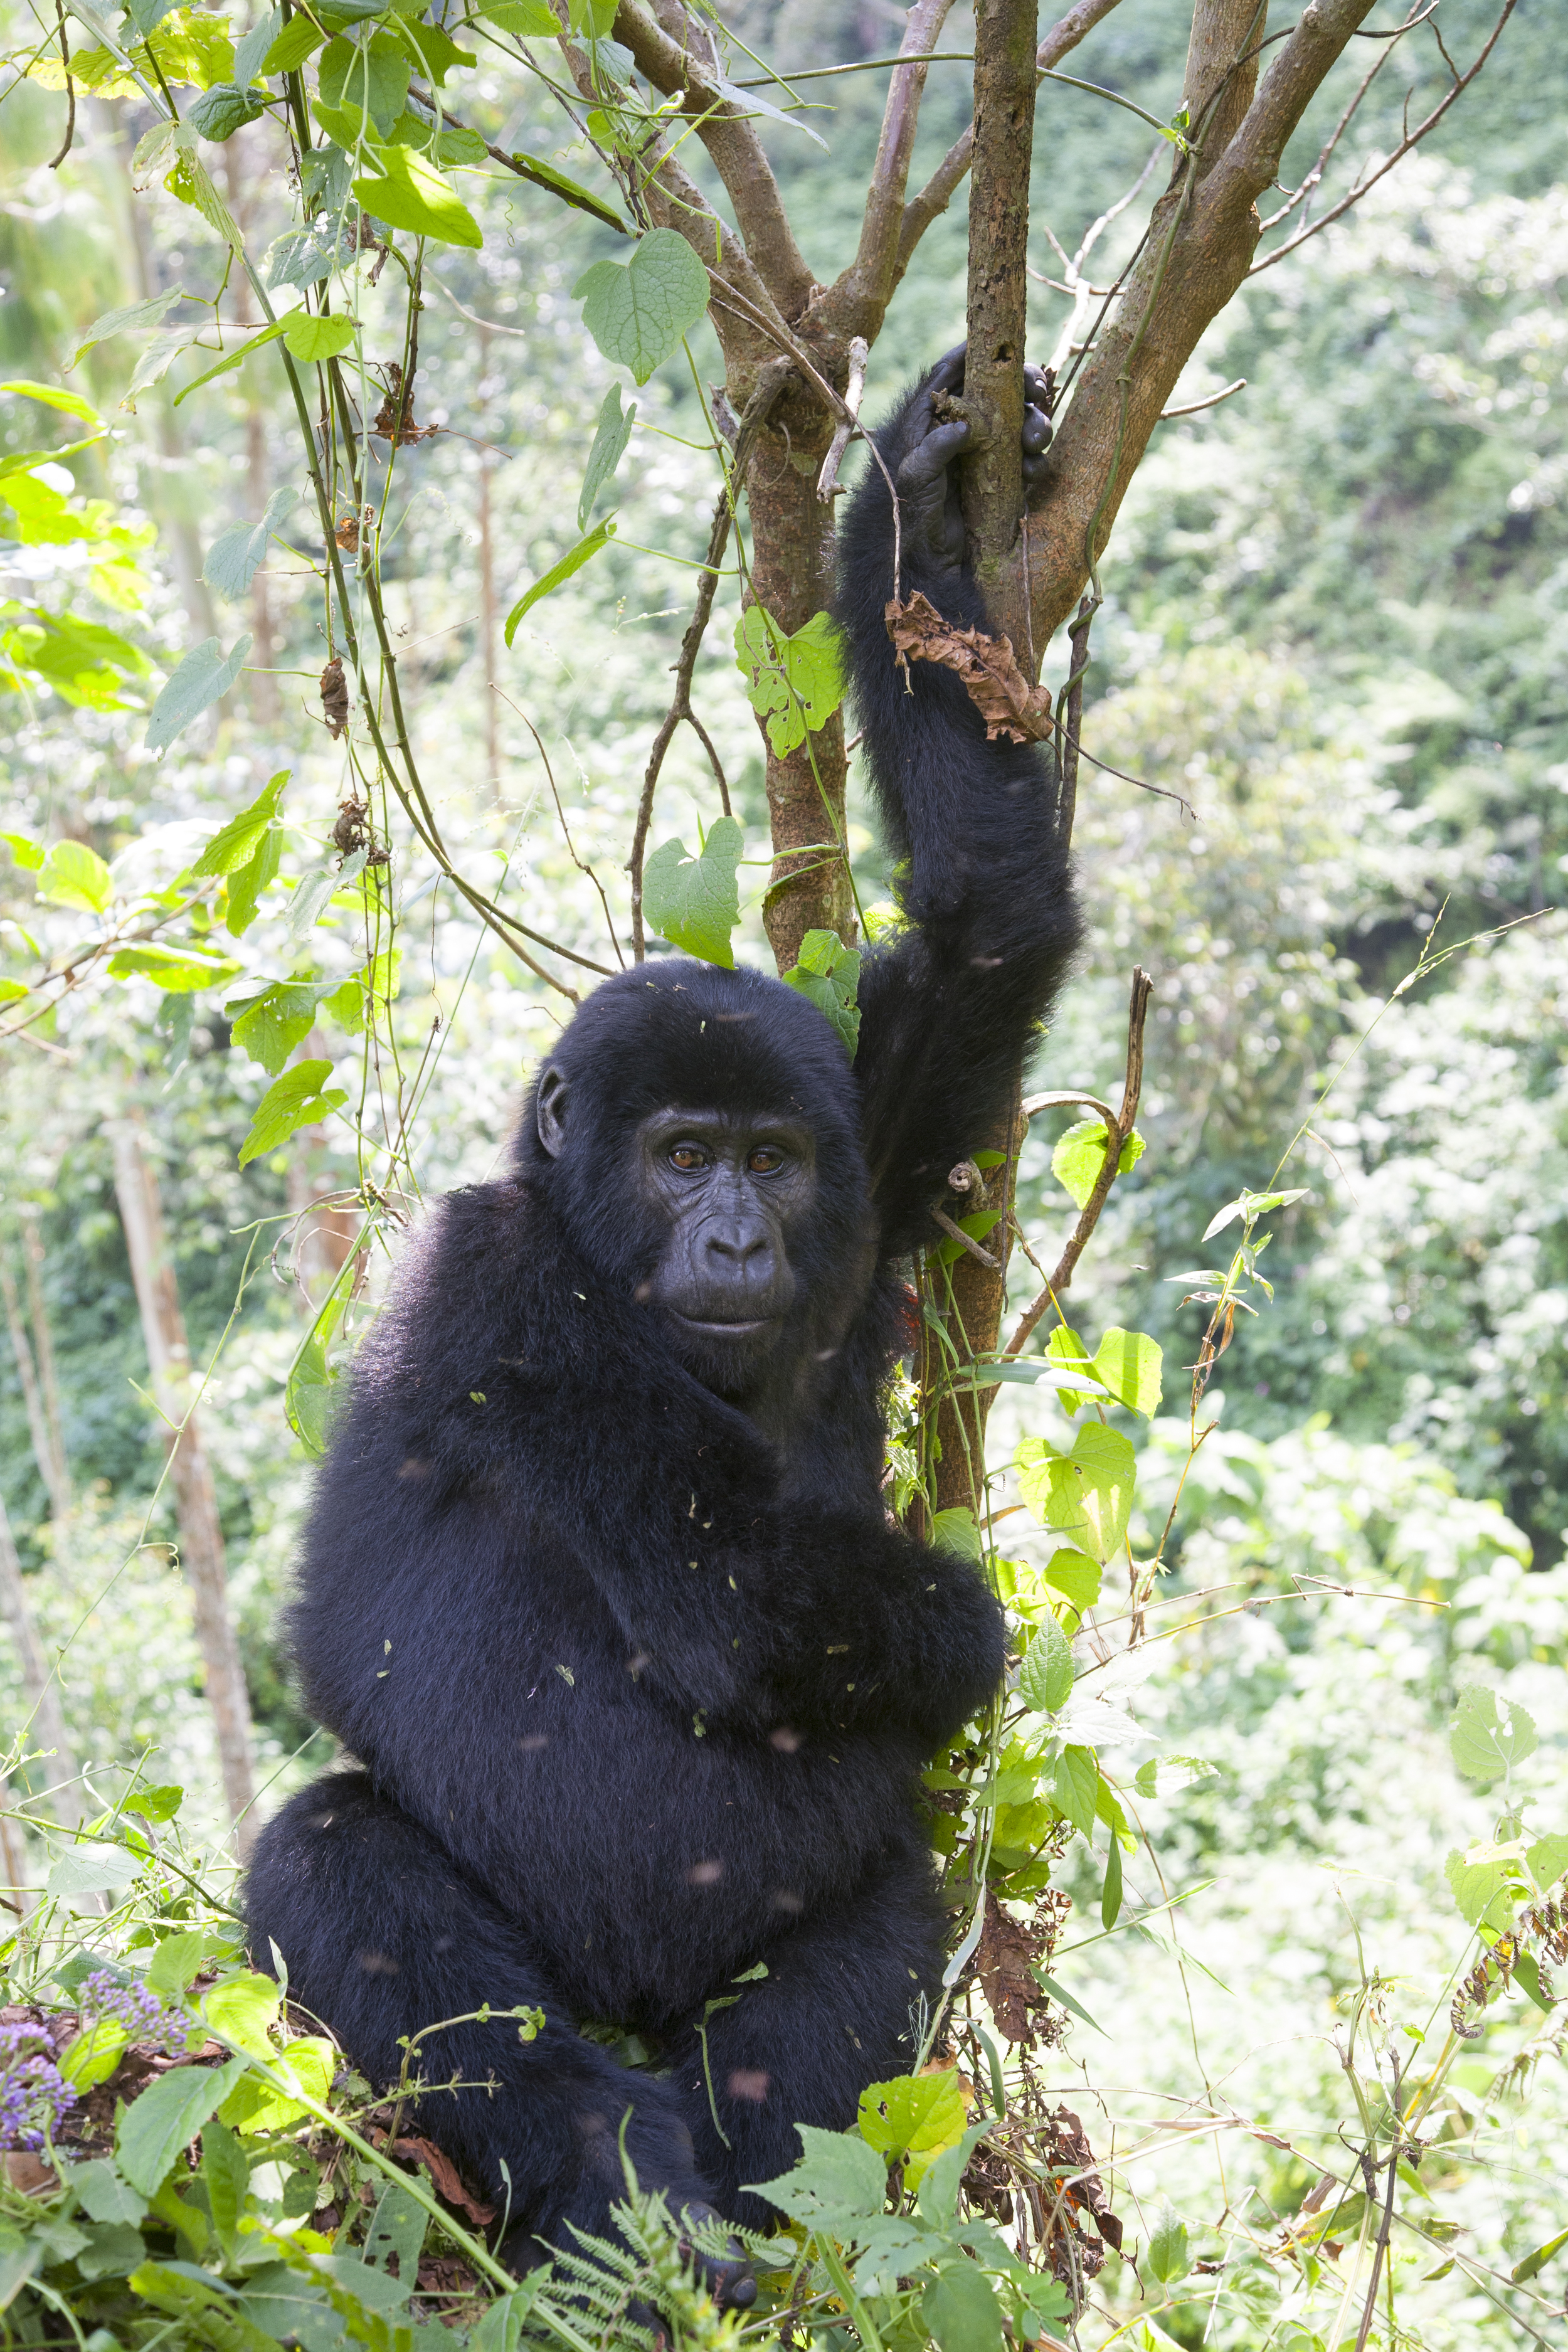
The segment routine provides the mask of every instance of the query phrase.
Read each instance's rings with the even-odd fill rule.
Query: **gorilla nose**
[[[728,1276],[752,1280],[765,1278],[770,1268],[773,1248],[773,1235],[764,1224],[737,1222],[710,1228],[706,1237],[706,1250]]]

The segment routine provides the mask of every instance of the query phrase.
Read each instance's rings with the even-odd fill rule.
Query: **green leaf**
[[[267,828],[251,859],[228,879],[226,928],[233,938],[241,938],[254,919],[260,896],[276,877],[279,866],[283,839],[282,828],[275,825]]]
[[[1515,1896],[1519,1892],[1501,1861],[1490,1859],[1472,1863],[1458,1850],[1449,1851],[1444,1871],[1459,1913],[1468,1925],[1490,1936],[1504,1933],[1511,1922]]]
[[[861,1018],[857,998],[861,962],[859,952],[847,949],[835,931],[812,929],[802,940],[799,962],[783,976],[785,983],[808,998],[832,1024],[852,1060],[856,1053]]]
[[[906,2186],[916,2187],[935,2158],[962,2138],[968,2121],[955,2068],[869,2084],[860,2096],[858,2119],[860,2134],[868,2145],[880,2152],[889,2167],[897,2162],[905,2166]]]
[[[229,2263],[235,2260],[237,2225],[246,2205],[249,2178],[249,2159],[232,2131],[220,2122],[210,2118],[203,2125],[201,2178],[207,2193],[208,2208],[216,2233]]]
[[[511,164],[520,176],[556,196],[574,208],[580,209],[627,236],[632,233],[622,218],[579,183],[543,160],[515,151],[511,157]]]
[[[1307,1188],[1258,1194],[1245,1192],[1220,1210],[1210,1222],[1202,1238],[1205,1242],[1238,1218],[1251,1219],[1279,1207],[1289,1205],[1307,1197]]]
[[[1527,2284],[1568,2243],[1568,2229],[1563,2229],[1527,2255],[1510,2272],[1510,2282],[1516,2285]]]
[[[1551,1834],[1532,1843],[1527,1848],[1526,1862],[1538,1887],[1543,1892],[1550,1890],[1568,1869],[1568,1835]]]
[[[577,525],[580,532],[586,531],[593,509],[603,488],[614,477],[628,442],[637,414],[637,403],[630,403],[623,415],[619,383],[612,383],[601,405],[578,504]]]
[[[318,1005],[334,992],[332,982],[270,982],[255,997],[230,1000],[224,1008],[233,1021],[232,1040],[273,1076],[279,1075],[294,1046],[302,1041],[313,1024]]]
[[[517,628],[530,609],[578,571],[615,536],[616,525],[613,518],[606,518],[568,551],[553,567],[532,583],[509,614],[504,626],[504,641],[510,650]]]
[[[1472,1685],[1461,1689],[1450,1735],[1450,1750],[1458,1771],[1466,1777],[1484,1784],[1499,1778],[1535,1751],[1540,1743],[1534,1722],[1526,1711],[1483,1686]]]
[[[881,2214],[886,2202],[888,2170],[879,2152],[857,2137],[801,2124],[797,2128],[805,2153],[792,2171],[770,2182],[748,2185],[750,2193],[761,2196],[808,2227],[842,2238],[853,2238],[855,2221]]]
[[[259,846],[262,837],[275,818],[281,793],[289,780],[289,771],[275,772],[257,800],[224,825],[205,847],[191,870],[195,878],[226,876],[247,864]]]
[[[1051,1171],[1081,1211],[1088,1203],[1103,1169],[1108,1129],[1102,1118],[1074,1123],[1059,1139],[1052,1154]],[[1145,1149],[1144,1140],[1135,1129],[1127,1138],[1118,1160],[1118,1173],[1126,1173],[1134,1166]]]
[[[216,636],[205,640],[184,657],[154,700],[143,739],[151,751],[163,751],[199,716],[226,694],[238,677],[253,643],[248,632],[241,636],[226,657]]]
[[[84,1843],[65,1849],[52,1864],[46,1885],[48,1894],[66,1896],[105,1891],[120,1894],[135,1882],[142,1868],[142,1861],[122,1846],[107,1843]]]
[[[1095,1422],[1079,1432],[1069,1454],[1063,1454],[1042,1439],[1024,1440],[1013,1458],[1025,1504],[1045,1526],[1058,1528],[1103,1566],[1121,1543],[1130,1519],[1135,1483],[1136,1456],[1128,1438]]]
[[[1025,1705],[1036,1711],[1055,1715],[1065,1705],[1073,1686],[1074,1670],[1070,1643],[1054,1616],[1043,1612],[1019,1674],[1018,1693]]]
[[[310,2111],[301,2100],[274,2087],[258,2074],[246,2074],[235,2084],[220,2109],[220,2120],[245,2137],[257,2137],[295,2125]],[[302,2092],[319,2104],[325,2102],[338,2062],[332,2045],[322,2037],[303,2037],[287,2043],[273,2060],[274,2070],[293,2079]]]
[[[279,2017],[283,1994],[276,1980],[251,1970],[216,1984],[203,1998],[203,2011],[215,2032],[269,2063],[273,2053],[268,2032]]]
[[[74,2256],[79,2276],[88,2284],[125,2277],[145,2259],[146,2250],[140,2230],[122,2221],[94,2225],[85,2233],[87,2242]]]
[[[1107,1932],[1114,1927],[1121,1907],[1123,1894],[1123,1875],[1121,1843],[1114,1833],[1109,1842],[1100,1911],[1102,1926]]]
[[[259,119],[264,110],[264,99],[247,88],[232,82],[216,84],[195,100],[187,110],[185,120],[202,138],[213,143],[224,143],[239,129]]]
[[[984,1557],[979,1528],[974,1513],[966,1507],[957,1505],[933,1514],[930,1541],[933,1548],[944,1550],[979,1564]]]
[[[1079,1333],[1068,1326],[1058,1325],[1047,1334],[1047,1353],[1050,1363],[1077,1376],[1088,1376],[1090,1370],[1086,1346]],[[1063,1408],[1072,1416],[1093,1397],[1092,1388],[1075,1391],[1062,1390],[1059,1393]]]
[[[828,613],[816,614],[793,636],[787,635],[762,604],[752,603],[742,614],[735,632],[737,665],[746,680],[747,699],[764,722],[774,755],[783,757],[805,740],[807,730],[819,731],[842,701],[846,682],[838,632]]]
[[[348,1100],[346,1088],[324,1087],[332,1068],[330,1060],[308,1060],[284,1071],[258,1105],[249,1132],[240,1150],[237,1162],[242,1168],[258,1156],[274,1150],[301,1128],[319,1123]]]
[[[359,330],[355,319],[346,315],[321,316],[297,310],[284,322],[283,341],[291,357],[302,363],[316,363],[339,355],[352,348]]]
[[[0,383],[0,393],[27,397],[57,409],[71,414],[91,425],[99,425],[101,421],[90,402],[81,395],[70,391],[24,379],[17,379]]]
[[[638,385],[644,383],[705,315],[709,293],[708,272],[689,245],[673,229],[657,228],[645,233],[626,266],[605,258],[592,265],[573,288],[573,298],[584,301],[584,323],[603,354],[611,361],[627,365]]]
[[[279,2352],[276,2341],[242,2313],[235,2297],[212,2278],[191,2266],[146,2261],[130,2274],[127,2284],[132,2294],[174,2316],[183,2324],[184,2344],[217,2347],[223,2352]]]
[[[477,53],[460,48],[440,26],[422,21],[411,15],[399,19],[399,37],[413,47],[421,60],[427,77],[436,88],[443,88],[447,73],[456,65],[472,67],[478,63]]]
[[[0,978],[0,1003],[10,1003],[23,1001],[30,992],[25,984],[9,979]]]
[[[646,860],[643,899],[646,919],[659,934],[687,952],[722,968],[734,968],[730,936],[739,920],[738,867],[744,847],[743,829],[732,817],[721,817],[712,824],[700,856],[693,858],[679,841],[666,842]]]
[[[72,372],[88,351],[121,331],[160,325],[171,308],[184,297],[179,288],[139,301],[114,307],[96,319],[78,338],[64,372]]]
[[[385,31],[377,31],[363,47],[341,36],[331,39],[321,52],[318,65],[318,86],[321,101],[331,108],[355,105],[370,117],[384,139],[389,137],[405,107],[410,78],[410,59],[401,42]]]
[[[151,2198],[156,2193],[179,2155],[238,2082],[248,2062],[237,2056],[217,2068],[192,2065],[174,2069],[150,2084],[121,2114],[116,2127],[116,2159],[120,2172],[133,2189]]]
[[[1191,2267],[1187,2228],[1167,2202],[1163,2200],[1152,2231],[1146,2261],[1152,2275],[1168,2289],[1186,2275]]]
[[[412,149],[399,146],[378,149],[372,159],[380,168],[380,176],[362,176],[353,182],[353,194],[375,219],[394,228],[459,247],[478,249],[483,245],[482,232],[471,213],[439,173]]]
[[[268,47],[261,63],[260,73],[267,78],[286,74],[298,68],[323,41],[323,33],[308,16],[296,15]]]
[[[924,2288],[920,2309],[925,2327],[941,2352],[1002,2352],[1004,2339],[1001,2306],[984,2273],[972,2262],[958,2260],[944,2266]]]
[[[100,914],[110,903],[114,891],[113,878],[108,865],[89,846],[73,839],[52,844],[37,871],[37,893],[46,902]]]
[[[130,2029],[118,2019],[103,2017],[75,2035],[61,2053],[58,2061],[59,2073],[79,2092],[85,2092],[106,2081],[116,2068],[130,2041]]]
[[[264,14],[237,45],[235,53],[234,83],[242,91],[247,91],[261,74],[265,59],[282,29],[283,16],[281,7],[275,6]]]
[[[156,1947],[148,1968],[146,1979],[149,1989],[167,2002],[182,1998],[210,1958],[230,1958],[236,1950],[231,1930],[218,1929],[181,1930],[163,1938]]]
[[[110,2159],[100,2157],[80,2165],[59,2164],[60,2176],[93,2222],[115,2224],[136,2224],[146,2211],[146,2199],[122,2179]]]
[[[287,485],[273,491],[260,522],[255,525],[243,520],[228,527],[215,539],[203,567],[203,578],[216,593],[232,602],[248,593],[256,573],[266,557],[270,538],[286,512],[297,502],[298,492]],[[306,324],[336,327],[347,324],[352,341],[352,322],[310,320]]]
[[[545,0],[486,0],[479,12],[515,37],[554,39],[560,37],[561,24]]]
[[[1081,1617],[1097,1603],[1101,1590],[1103,1572],[1100,1565],[1079,1550],[1059,1550],[1046,1562],[1043,1572],[1047,1582],[1063,1593]]]
[[[1104,1333],[1093,1360],[1093,1369],[1110,1394],[1121,1404],[1150,1419],[1158,1408],[1162,1395],[1163,1349],[1150,1336],[1113,1327]]]
[[[24,871],[38,871],[42,866],[47,853],[45,847],[19,832],[2,832],[0,837],[10,848],[16,866]]]
[[[1521,1951],[1515,1954],[1513,1971],[1515,1981],[1520,1984],[1532,2001],[1546,2014],[1550,2015],[1556,2005],[1555,1996],[1543,1986],[1538,1963],[1530,1952]]]
[[[1099,1780],[1099,1766],[1091,1749],[1076,1745],[1067,1747],[1054,1767],[1051,1795],[1059,1811],[1088,1839],[1093,1830]]]
[[[153,945],[121,948],[110,958],[108,970],[113,979],[145,978],[169,994],[186,994],[209,986],[227,985],[243,969],[235,960],[175,947]]]
[[[1110,2038],[1083,2005],[1051,1975],[1042,1969],[1035,1968],[1031,1972],[1047,1995],[1104,2038]]]

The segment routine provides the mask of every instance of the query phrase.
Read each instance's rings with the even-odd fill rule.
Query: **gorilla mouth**
[[[776,1316],[749,1318],[710,1318],[693,1317],[671,1307],[670,1311],[679,1324],[694,1333],[721,1339],[736,1339],[758,1336],[772,1329],[780,1318]]]

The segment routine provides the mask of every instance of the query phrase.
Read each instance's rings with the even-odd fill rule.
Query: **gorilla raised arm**
[[[664,957],[607,982],[574,1017],[528,1099],[509,1177],[448,1198],[365,1348],[316,1494],[289,1633],[308,1700],[353,1759],[295,1798],[262,1833],[246,1894],[255,1958],[282,1954],[292,1997],[327,2021],[373,2082],[397,2076],[401,2038],[462,2016],[420,2046],[426,2091],[419,2121],[509,2213],[515,2236],[572,2245],[571,2226],[603,2233],[623,2185],[619,2129],[642,2182],[682,2206],[763,2222],[769,2209],[743,2190],[794,2161],[797,2122],[847,2127],[864,2085],[912,2063],[911,2006],[939,1995],[943,1927],[913,1796],[920,1765],[994,1689],[1005,1660],[1000,1612],[970,1565],[891,1528],[882,1508],[879,1396],[904,1332],[897,1259],[927,1240],[949,1169],[994,1123],[1077,934],[1039,755],[993,744],[955,679],[915,664],[907,692],[880,618],[892,587],[891,503],[874,468],[849,508],[842,614],[872,775],[904,878],[908,929],[866,961],[856,1064],[814,1006],[771,977]],[[904,579],[959,623],[984,618],[951,525],[950,465],[968,429],[932,419],[931,389],[959,377],[951,359],[910,394],[879,440],[900,487]],[[595,2019],[637,2029],[657,2063],[628,2071],[579,2028]],[[532,2042],[483,2005],[544,2010]],[[744,2273],[719,2265],[716,2284],[747,2302]]]

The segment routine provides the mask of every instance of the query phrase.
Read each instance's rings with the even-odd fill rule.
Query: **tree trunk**
[[[45,1753],[53,1755],[55,1786],[48,1800],[56,1819],[72,1828],[84,1817],[86,1809],[78,1783],[78,1766],[65,1723],[57,1681],[49,1669],[32,1613],[5,1505],[0,1500],[0,1610],[16,1648],[34,1740]]]
[[[975,13],[975,130],[970,212],[966,365],[963,404],[979,446],[963,467],[962,489],[971,557],[997,630],[1013,637],[1016,655],[1033,675],[1027,611],[1013,554],[1023,510],[1022,458],[1029,160],[1032,148],[1037,24],[1037,0],[979,0]],[[1003,1213],[985,1242],[995,1266],[962,1252],[936,1299],[962,1362],[996,1349],[1000,1334],[1017,1153],[1023,1138],[1020,1072],[1007,1112],[994,1133],[973,1139],[973,1149],[1003,1155],[967,1197],[970,1209],[996,1208]],[[958,1397],[943,1393],[937,1415],[936,1507],[984,1510],[985,1424],[996,1390],[985,1387]],[[947,1388],[944,1359],[922,1365],[922,1380]]]
[[[0,1250],[0,1287],[36,1461],[50,1501],[51,1516],[57,1522],[64,1518],[69,1507],[69,1489],[62,1447],[56,1444],[57,1432],[51,1426],[45,1392],[11,1265]],[[48,1361],[52,1385],[52,1351]]]
[[[145,1150],[143,1124],[138,1109],[111,1124],[116,1186],[155,1395],[174,1428],[167,1436],[183,1563],[192,1591],[196,1637],[204,1664],[206,1696],[215,1718],[225,1795],[236,1825],[236,1846],[243,1859],[254,1839],[251,1731],[247,1695],[227,1601],[225,1551],[210,1465],[203,1445],[193,1398],[189,1347],[163,1223],[155,1172]]]
[[[832,502],[818,499],[816,481],[833,434],[833,419],[809,392],[786,393],[758,437],[746,484],[752,530],[752,588],[746,603],[760,602],[784,634],[793,635],[832,604],[835,582],[835,540]],[[794,967],[805,932],[815,928],[832,929],[850,947],[858,935],[845,840],[846,752],[841,713],[784,758],[767,749],[766,772],[774,862],[763,916],[780,972]]]

